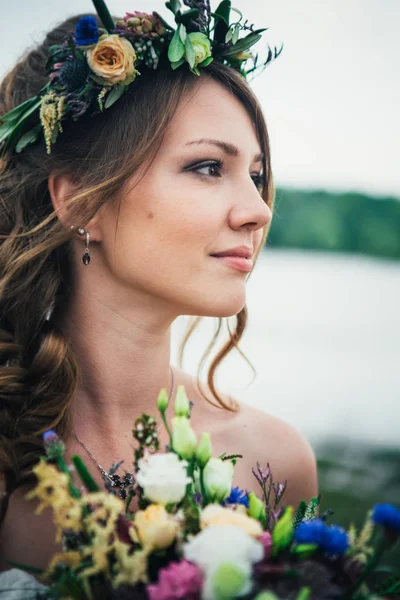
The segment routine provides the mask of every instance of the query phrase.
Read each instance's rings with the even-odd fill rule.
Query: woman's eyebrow
[[[223,150],[226,154],[237,157],[241,152],[238,147],[231,143],[220,140],[209,138],[201,138],[201,139],[190,141],[184,145],[203,144],[209,144],[214,145],[218,147]],[[259,153],[254,156],[253,161],[256,162],[261,162],[263,158],[263,153]]]

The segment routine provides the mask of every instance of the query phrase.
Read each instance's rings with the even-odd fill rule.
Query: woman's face
[[[169,125],[158,153],[143,178],[136,174],[129,181],[118,212],[115,202],[105,205],[105,218],[101,220],[102,237],[100,246],[110,275],[126,290],[126,286],[168,307],[176,314],[225,317],[237,314],[245,305],[247,273],[232,267],[226,261],[210,256],[240,246],[247,246],[256,252],[261,242],[264,227],[271,221],[271,209],[264,202],[257,187],[257,177],[261,174],[262,164],[258,156],[261,151],[251,119],[239,101],[217,82],[206,79],[180,103],[178,110]],[[206,139],[222,142],[238,149],[237,153],[231,149],[227,153],[219,144],[199,142]]]

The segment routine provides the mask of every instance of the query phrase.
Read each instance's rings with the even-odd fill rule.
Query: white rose
[[[187,476],[187,462],[180,460],[178,456],[174,453],[167,453],[163,454],[152,454],[140,459],[138,463],[139,469],[136,477],[139,485],[143,488],[145,497],[152,502],[163,505],[179,503],[185,495],[187,484],[191,482],[191,478]]]
[[[203,571],[205,578],[202,594],[202,600],[216,600],[217,594],[215,587],[216,577],[219,567],[227,563],[236,566],[243,576],[243,587],[237,595],[243,595],[249,593],[252,587],[251,576],[253,563],[261,561],[264,555],[264,549],[262,543],[250,537],[241,529],[235,526],[216,526],[208,527],[197,535],[189,542],[184,545],[183,550],[184,558],[198,565]]]
[[[229,495],[231,491],[234,467],[231,461],[224,461],[218,458],[211,458],[206,465],[203,472],[203,482],[208,499],[212,502],[219,503],[226,499]]]

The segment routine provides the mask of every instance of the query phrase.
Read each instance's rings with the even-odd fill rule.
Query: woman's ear
[[[70,230],[72,225],[77,229],[79,227],[83,227],[90,232],[92,241],[100,241],[101,237],[98,237],[98,231],[94,232],[97,226],[98,217],[97,219],[95,215],[88,223],[77,223],[66,206],[67,201],[78,187],[76,182],[71,175],[63,173],[51,172],[48,178],[48,187],[49,193],[53,206],[58,218],[67,230]]]
[[[64,224],[66,228],[70,228],[70,223],[68,221],[68,212],[65,205],[67,200],[76,188],[76,184],[73,184],[72,177],[66,174],[58,174],[55,172],[51,172],[48,178],[48,187],[51,200],[55,211],[59,220]]]

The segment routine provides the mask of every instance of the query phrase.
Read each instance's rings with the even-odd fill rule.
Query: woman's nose
[[[272,219],[272,212],[270,208],[261,196],[259,192],[252,181],[248,185],[244,185],[237,189],[235,195],[235,201],[229,213],[229,223],[232,229],[237,229],[246,227],[252,230],[257,230],[264,227],[269,224]]]

